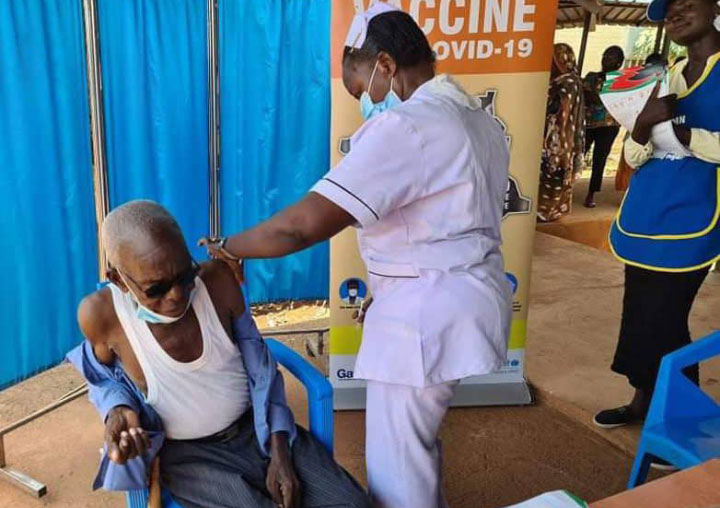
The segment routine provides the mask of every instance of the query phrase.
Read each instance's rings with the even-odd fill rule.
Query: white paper
[[[669,76],[666,71],[659,80],[651,80],[641,88],[633,90],[600,94],[601,99],[610,114],[629,132],[633,131],[638,117],[644,108],[652,94],[658,81],[661,82],[657,97],[664,97],[669,95]],[[677,138],[671,120],[657,125],[651,130],[651,141],[654,148],[653,157],[658,158],[683,158],[692,155],[687,149]],[[608,74],[608,80],[617,78],[621,73]]]
[[[585,503],[580,504],[565,492],[563,491],[557,491],[553,492],[547,493],[522,503],[511,506],[506,508],[582,508],[580,507],[588,508]]]
[[[627,130],[631,132],[639,115],[642,111],[652,94],[659,79],[651,79],[644,86],[632,90],[622,91],[603,92],[600,95],[601,100],[610,114]],[[669,89],[669,85],[667,73],[665,73],[659,78],[660,84],[659,96],[667,95]],[[621,77],[624,73],[620,71],[607,74],[607,82],[611,82]]]
[[[653,92],[654,86],[655,85],[631,92],[608,94],[601,95],[601,99],[610,114],[627,130],[631,132],[639,115],[642,111]]]
[[[683,158],[692,155],[689,151],[679,140],[676,135],[671,120],[657,125],[652,129],[651,140],[654,150],[653,157],[658,158]]]

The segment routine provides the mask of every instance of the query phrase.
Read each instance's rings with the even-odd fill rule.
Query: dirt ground
[[[445,468],[448,500],[452,508],[493,508],[515,503],[549,490],[564,488],[592,501],[623,490],[630,466],[630,457],[597,435],[545,404],[541,403],[535,407],[515,408],[477,408],[452,410],[442,432],[446,461]],[[125,504],[120,494],[90,491],[102,437],[102,427],[92,406],[82,398],[8,436],[6,442],[8,464],[47,484],[49,493],[42,500],[36,500],[5,483],[0,483],[0,506],[4,508],[28,508],[46,506],[57,508],[121,507]],[[65,365],[0,393],[3,423],[13,419],[10,414],[18,414],[35,408],[80,382],[78,376]],[[363,452],[364,432],[364,412],[347,412],[336,414],[336,458],[352,473],[364,482]],[[289,398],[300,423],[306,420],[305,402],[301,387],[291,381],[288,385]]]
[[[585,232],[583,237],[566,236],[586,246],[539,234],[533,263],[527,373],[541,397],[537,405],[530,407],[452,409],[443,428],[447,498],[452,508],[501,508],[550,490],[566,489],[591,502],[624,490],[637,440],[638,429],[620,429],[612,432],[600,431],[589,425],[592,413],[608,404],[624,402],[629,393],[626,383],[607,369],[617,336],[622,268],[604,252],[596,234],[586,232],[587,224],[607,221],[618,197],[611,192],[602,194],[602,205],[593,211],[578,210],[569,225]],[[0,481],[0,508],[50,506],[55,508],[124,507],[121,494],[90,491],[102,438],[102,427],[95,411],[84,397],[5,437],[8,465],[47,484],[49,493],[39,501]],[[14,421],[55,400],[81,383],[78,375],[65,364],[0,393],[0,426]],[[259,327],[272,333],[290,328],[315,329],[329,326],[326,302],[308,302],[304,304],[267,305],[254,309]],[[360,412],[336,413],[336,460],[364,482],[363,450],[364,442],[364,414]],[[691,324],[698,336],[720,325],[715,310],[720,303],[720,278],[709,280],[702,292]],[[281,339],[308,357],[320,369],[326,371],[325,340],[314,334],[297,334]],[[288,382],[288,398],[300,422],[306,421],[306,405],[303,390],[296,382]],[[720,384],[720,365],[704,370],[704,386],[715,392]],[[581,197],[584,189],[579,187],[576,194]]]
[[[262,330],[284,329],[290,327],[304,327],[314,321],[325,319],[329,319],[330,316],[327,301],[315,301],[313,302],[291,302],[253,306],[253,315],[256,321],[258,327]]]
[[[542,401],[533,407],[455,409],[450,412],[442,432],[445,454],[446,487],[449,504],[454,508],[494,508],[516,503],[549,490],[567,489],[588,500],[597,500],[623,490],[631,462],[629,455],[574,420]],[[30,508],[44,506],[56,508],[124,507],[122,494],[90,491],[90,486],[95,473],[102,436],[102,427],[94,410],[84,397],[7,436],[6,445],[8,465],[47,484],[49,493],[39,501],[0,481],[0,508]],[[80,384],[81,380],[69,365],[61,365],[0,393],[0,426],[7,424],[53,401]],[[365,477],[363,456],[364,436],[364,413],[359,412],[336,413],[336,459],[364,483]],[[258,325],[268,330],[323,328],[328,326],[327,310],[320,301],[302,305],[266,306],[259,310]],[[303,388],[291,379],[287,385],[288,397],[299,422],[306,422],[306,401]],[[299,334],[283,338],[293,348],[307,354],[306,343],[316,341],[316,336]],[[322,370],[325,362],[323,357],[312,359]]]

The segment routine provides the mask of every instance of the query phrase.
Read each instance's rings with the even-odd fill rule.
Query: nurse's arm
[[[226,251],[241,259],[282,257],[305,249],[329,239],[347,227],[357,222],[355,218],[342,208],[319,194],[311,192],[297,203],[280,212],[268,220],[249,230],[229,237],[225,246]]]

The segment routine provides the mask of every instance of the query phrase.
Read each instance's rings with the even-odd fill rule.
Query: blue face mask
[[[196,293],[196,288],[192,289],[190,294],[184,311],[181,315],[176,317],[166,316],[155,312],[140,303],[139,300],[121,272],[118,269],[118,273],[129,291],[135,305],[135,314],[137,318],[151,324],[171,324],[177,322],[185,316],[191,305]]]
[[[180,316],[174,317],[166,316],[155,312],[139,303],[137,299],[134,298],[136,306],[136,317],[141,320],[145,321],[152,324],[171,324],[177,322],[185,316],[191,305],[197,290],[194,288],[191,293],[184,311]]]
[[[391,78],[390,89],[388,93],[383,100],[377,103],[373,103],[370,93],[378,65],[378,61],[377,60],[368,85],[368,90],[361,95],[360,104],[361,112],[364,119],[367,120],[383,112],[393,108],[402,103],[402,101],[393,89],[394,80],[394,76]]]

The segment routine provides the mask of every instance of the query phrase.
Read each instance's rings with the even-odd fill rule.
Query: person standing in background
[[[574,52],[568,44],[555,44],[548,97],[544,141],[542,154],[538,209],[538,219],[543,222],[550,222],[558,219],[571,212],[573,196],[572,188],[576,177],[582,170],[585,138],[585,119],[582,81],[578,73]]]
[[[617,258],[625,264],[625,288],[620,336],[611,369],[627,377],[635,392],[630,404],[596,413],[594,424],[607,428],[642,422],[649,409],[662,357],[691,343],[688,318],[697,294],[712,264],[720,259],[720,195],[718,191],[720,158],[720,23],[720,3],[715,0],[652,0],[647,15],[652,21],[664,21],[669,40],[688,49],[688,58],[670,68],[669,83],[670,96],[658,97],[658,87],[637,119],[631,137],[625,145],[625,155],[630,166],[637,168],[630,181],[630,186],[620,211],[611,228],[610,245]],[[664,152],[654,145],[651,136],[653,126],[672,120],[676,136],[686,149],[680,154]],[[694,383],[700,383],[698,366],[686,368],[686,374]]]
[[[612,46],[604,52],[602,59],[602,72],[590,72],[584,79],[584,88],[587,122],[586,141],[585,150],[586,154],[594,144],[591,180],[589,190],[584,205],[589,208],[595,208],[594,194],[601,189],[605,166],[614,142],[620,132],[620,125],[609,113],[603,104],[599,95],[605,82],[607,73],[619,70],[623,65],[625,58],[623,50],[618,46]]]
[[[585,203],[586,208],[595,208],[595,193],[600,192],[606,164],[615,139],[620,131],[620,124],[610,115],[600,99],[600,94],[608,73],[619,70],[625,61],[625,54],[620,46],[610,46],[603,54],[601,72],[589,72],[583,82],[585,93],[585,106],[587,114],[587,130],[585,138],[585,153],[589,152],[594,144],[592,171],[592,175]]]

